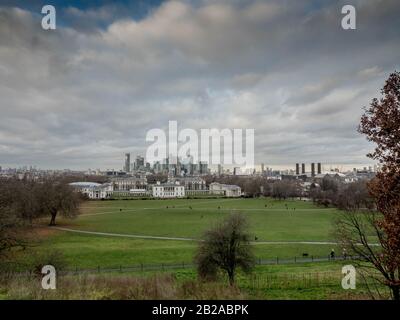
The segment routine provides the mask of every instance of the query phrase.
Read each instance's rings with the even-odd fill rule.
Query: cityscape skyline
[[[241,173],[248,173],[253,171],[260,172],[270,170],[298,172],[296,171],[311,173],[313,164],[319,167],[315,166],[315,171],[322,172],[336,171],[343,172],[347,172],[355,169],[366,170],[364,169],[376,171],[377,163],[372,162],[368,163],[351,164],[323,163],[314,161],[307,163],[303,162],[291,163],[290,164],[272,165],[265,162],[258,163],[253,167],[247,167],[231,165],[210,165],[205,162],[211,173],[217,173],[222,169],[233,173],[235,168],[239,169]],[[41,167],[40,165],[32,164],[26,164],[17,166],[13,165],[5,165],[0,163],[0,171],[5,170],[21,170],[25,171],[40,170],[51,170],[58,171],[67,170],[85,172],[93,170],[93,172],[97,171],[104,172],[109,171],[134,172],[138,170],[140,165],[144,168],[149,166],[153,169],[157,163],[150,163],[146,162],[144,157],[137,155],[131,158],[132,154],[130,153],[125,153],[123,158],[120,159],[120,166],[114,167],[107,166],[83,168],[51,167]],[[179,163],[183,165],[182,159],[179,159]],[[165,164],[169,161],[164,161],[159,164]],[[132,158],[134,162],[130,162]],[[137,164],[139,160],[139,165]]]

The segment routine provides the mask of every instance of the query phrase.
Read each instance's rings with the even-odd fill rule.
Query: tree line
[[[14,178],[4,178],[0,180],[0,255],[4,254],[12,248],[18,246],[23,247],[25,244],[21,236],[21,230],[23,227],[32,226],[36,219],[49,218],[49,225],[54,227],[58,215],[71,218],[76,216],[79,211],[79,205],[82,200],[81,195],[77,193],[68,185],[67,181],[59,178],[50,178],[42,179],[38,181],[26,179],[21,180]]]

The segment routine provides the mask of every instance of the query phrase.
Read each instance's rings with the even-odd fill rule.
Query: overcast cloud
[[[63,7],[61,14],[65,18],[55,31],[41,30],[41,13],[11,6],[0,6],[0,166],[36,165],[45,168],[122,168],[123,152],[145,155],[147,130],[154,128],[166,128],[169,120],[177,120],[180,128],[255,128],[255,162],[270,165],[290,165],[296,162],[321,162],[327,164],[359,164],[370,163],[365,155],[372,147],[356,130],[363,107],[380,94],[380,89],[389,73],[399,68],[400,36],[400,2],[396,0],[331,1],[204,1],[170,1],[153,8],[147,15],[139,18],[117,6],[90,8]],[[340,28],[341,7],[349,2],[357,7],[357,30],[345,31]]]

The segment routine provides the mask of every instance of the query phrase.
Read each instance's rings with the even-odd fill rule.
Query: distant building
[[[207,190],[206,181],[200,177],[173,177],[168,180],[168,183],[176,183],[178,182],[179,184],[184,186],[186,191],[189,190]]]
[[[78,192],[79,192],[85,195],[90,199],[106,199],[111,197],[113,193],[113,187],[111,183],[99,184],[100,183],[88,182],[76,182],[68,184],[71,186]]]
[[[144,177],[118,177],[110,179],[113,186],[114,191],[118,192],[119,191],[128,191],[132,189],[146,189],[147,183],[147,179]]]
[[[130,190],[129,191],[129,196],[136,197],[147,197],[153,195],[146,189],[132,189]]]
[[[209,190],[207,188],[206,181],[200,177],[174,177],[168,179],[168,183],[169,183],[173,184],[178,182],[179,184],[184,186],[185,188],[185,194],[188,196],[196,196],[205,195],[209,194]]]
[[[342,173],[336,172],[327,172],[329,173],[319,174],[314,177],[314,181],[319,184],[321,184],[323,179],[326,178],[330,178],[338,181],[339,182],[348,182],[346,179],[346,175]]]
[[[215,182],[214,182],[210,184],[210,194],[221,195],[228,197],[240,197],[241,195],[241,189],[240,187],[236,185],[232,185],[222,184]]]
[[[106,172],[106,176],[111,177],[119,177],[126,176],[126,172],[124,171],[108,170]]]
[[[218,164],[218,169],[217,170],[218,176],[221,176],[223,172],[223,168],[221,164]]]
[[[200,175],[204,175],[208,174],[208,163],[206,162],[199,162],[199,173]]]
[[[314,177],[315,175],[315,163],[311,163],[311,176]]]
[[[137,156],[135,160],[134,167],[135,170],[144,170],[145,168],[145,166],[144,157],[140,156]]]
[[[130,153],[126,153],[125,155],[125,159],[124,170],[126,172],[130,172]]]
[[[180,198],[185,197],[185,187],[180,185],[179,183],[169,183],[161,184],[160,182],[156,182],[158,183],[152,186],[152,193],[153,197],[158,198]]]

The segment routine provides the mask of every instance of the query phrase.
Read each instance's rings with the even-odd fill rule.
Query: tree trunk
[[[398,286],[392,286],[391,289],[393,297],[393,300],[398,301],[400,301],[400,287]]]
[[[232,270],[233,271],[228,271],[229,282],[231,286],[234,285],[235,280],[234,271]]]
[[[56,218],[57,212],[53,212],[52,214],[51,212],[51,220],[49,226],[55,226],[56,224],[56,220],[55,222]]]

